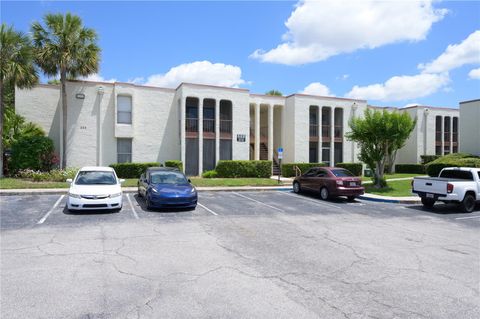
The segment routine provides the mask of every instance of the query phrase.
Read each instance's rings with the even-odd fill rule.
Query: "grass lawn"
[[[403,180],[399,181],[394,181],[388,182],[388,187],[382,189],[378,189],[374,188],[372,184],[368,184],[364,185],[366,193],[376,194],[377,195],[397,197],[410,196],[416,196],[411,193],[411,180]]]
[[[389,179],[400,178],[414,177],[418,176],[422,176],[424,175],[414,174],[404,173],[401,173],[397,174],[386,174],[384,175],[387,180]],[[367,177],[363,176],[362,179],[364,181],[372,181],[372,177]]]
[[[209,187],[220,186],[274,186],[279,185],[277,181],[267,178],[217,178],[211,179],[195,178],[191,178],[192,182],[195,186],[205,186]],[[68,188],[70,183],[64,182],[35,182],[27,180],[15,178],[0,178],[0,189],[22,189],[45,188]],[[126,179],[122,186],[125,187],[136,187],[138,179]]]

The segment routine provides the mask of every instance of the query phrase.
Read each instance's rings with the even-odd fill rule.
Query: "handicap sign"
[[[278,148],[277,153],[278,151],[278,159],[282,159],[283,157],[283,148],[279,147],[281,148]]]

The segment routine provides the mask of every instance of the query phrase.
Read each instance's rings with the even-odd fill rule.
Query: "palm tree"
[[[36,52],[35,56],[37,65],[41,68],[46,75],[53,77],[60,75],[62,108],[62,155],[61,168],[66,168],[67,124],[67,98],[66,85],[67,79],[73,79],[79,76],[87,76],[92,74],[98,72],[100,56],[100,48],[96,45],[97,37],[96,33],[93,29],[84,27],[80,17],[67,13],[66,15],[58,14],[48,14],[44,16],[44,22],[45,26],[38,22],[34,22],[31,27],[33,35],[33,41]]]
[[[282,92],[281,92],[278,90],[272,89],[265,93],[266,95],[279,96],[283,96]]]
[[[3,124],[5,109],[5,89],[8,87],[14,90],[15,86],[22,88],[30,88],[38,82],[38,78],[36,70],[33,63],[33,51],[30,38],[24,34],[14,30],[12,26],[8,26],[5,24],[0,25],[0,136],[3,136]],[[3,177],[3,140],[0,144],[0,177]]]

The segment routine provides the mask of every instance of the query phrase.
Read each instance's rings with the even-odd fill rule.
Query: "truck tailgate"
[[[413,186],[413,190],[416,192],[420,192],[433,194],[446,195],[447,193],[447,185],[448,181],[446,179],[436,178],[414,178]]]

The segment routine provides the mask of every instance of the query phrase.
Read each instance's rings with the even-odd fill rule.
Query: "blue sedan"
[[[195,188],[186,177],[183,173],[176,169],[158,167],[160,168],[148,168],[145,174],[142,174],[138,182],[138,195],[145,198],[147,209],[160,208],[196,208],[198,196]]]

